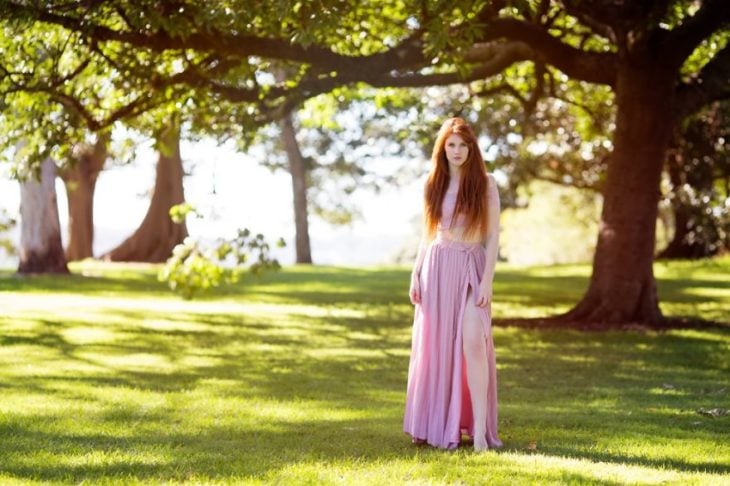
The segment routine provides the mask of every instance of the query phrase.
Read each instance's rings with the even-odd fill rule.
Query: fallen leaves
[[[705,409],[704,407],[700,407],[695,411],[699,414],[712,417],[719,417],[728,415],[728,409],[720,407],[709,409]]]

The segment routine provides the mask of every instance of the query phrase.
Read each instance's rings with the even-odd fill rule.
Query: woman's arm
[[[421,237],[417,254],[411,275],[411,281],[409,293],[412,304],[416,304],[420,303],[420,274],[425,256],[426,250],[428,244],[425,235]]]
[[[421,270],[423,262],[425,255],[427,244],[425,237],[421,237],[417,254],[413,267],[411,275],[412,277],[417,279],[420,275]]]
[[[491,302],[492,294],[492,285],[498,253],[499,239],[499,220],[501,207],[496,182],[492,175],[488,173],[488,187],[487,191],[488,203],[488,223],[486,235],[484,242],[485,261],[486,259],[485,267],[482,279],[480,283],[479,295],[477,305],[481,307],[485,307]]]
[[[425,227],[423,227],[416,258],[413,267],[411,275],[411,281],[409,293],[412,304],[416,304],[420,303],[420,275],[429,241],[426,234]],[[425,198],[427,180],[423,184],[424,198]]]

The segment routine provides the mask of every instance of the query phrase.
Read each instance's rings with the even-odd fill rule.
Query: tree
[[[20,245],[18,249],[19,260],[18,273],[68,273],[68,268],[61,241],[55,182],[57,173],[56,161],[47,156],[44,160],[31,166],[20,162],[14,166],[13,175],[20,183]],[[26,118],[32,120],[34,114],[39,115],[43,110],[43,101],[20,95],[20,107],[14,106],[8,107],[0,118],[0,133],[7,130],[12,132],[13,126]],[[3,154],[12,160],[16,158],[20,160],[34,159],[37,155],[35,140],[14,138],[15,146],[10,149],[6,148]]]
[[[94,146],[84,144],[78,147],[73,155],[74,161],[68,166],[60,170],[59,174],[66,187],[69,214],[68,231],[69,238],[66,250],[66,257],[68,261],[73,261],[93,257],[94,221],[93,202],[97,176],[103,168],[107,155],[107,147],[110,137],[110,132],[106,131],[99,134]]]
[[[295,241],[296,263],[312,263],[308,224],[306,162],[302,154],[296,138],[296,132],[293,122],[293,115],[289,113],[281,119],[281,130],[282,140],[289,163],[289,170],[292,180],[292,187],[295,225]]]
[[[258,122],[280,119],[303,100],[360,81],[375,87],[406,87],[469,83],[496,75],[515,63],[530,61],[552,66],[568,79],[611,87],[616,105],[615,131],[603,189],[604,205],[590,284],[584,298],[562,319],[586,321],[598,325],[638,321],[657,324],[662,322],[652,268],[660,175],[675,123],[730,92],[730,48],[724,28],[730,20],[730,3],[723,0],[626,2],[621,0],[491,1],[483,3],[361,2],[357,6],[331,1],[313,5],[297,2],[252,7],[243,3],[230,2],[228,9],[182,1],[166,7],[107,2],[91,6],[49,2],[34,6],[14,1],[0,1],[0,9],[10,15],[58,25],[83,35],[86,42],[120,44],[154,53],[194,51],[205,54],[203,63],[193,63],[170,75],[153,76],[154,87],[184,85],[203,88],[234,102],[248,103],[249,119]],[[263,80],[269,60],[289,62],[300,68],[282,84]]]
[[[12,173],[21,183],[21,221],[20,273],[67,272],[65,257],[59,247],[57,200],[54,181],[59,169],[67,184],[70,214],[70,236],[69,257],[75,259],[90,256],[93,236],[93,190],[97,174],[105,157],[107,135],[102,130],[127,116],[132,117],[154,105],[141,106],[148,96],[141,96],[131,101],[115,92],[114,84],[109,82],[111,75],[104,61],[90,57],[87,49],[77,49],[78,35],[57,27],[21,22],[5,21],[0,26],[0,44],[4,52],[0,64],[0,158],[12,164]],[[100,130],[95,150],[78,149],[89,145],[87,137]],[[78,98],[79,92],[88,94],[83,103]],[[51,172],[48,160],[55,166]]]
[[[113,261],[165,262],[171,254],[174,247],[183,242],[188,233],[185,221],[177,223],[170,218],[170,209],[174,206],[185,202],[183,184],[183,170],[179,144],[180,138],[180,122],[174,118],[167,126],[160,130],[157,140],[158,158],[154,189],[148,210],[142,222],[135,232],[117,247],[105,254],[103,258]]]
[[[40,175],[38,179],[31,177],[21,182],[21,201],[20,210],[21,224],[20,228],[21,232],[18,273],[24,274],[35,273],[68,273],[68,269],[62,246],[59,219],[57,208],[55,184],[56,174],[56,166],[53,160],[47,159],[41,164]]]
[[[708,257],[730,248],[730,210],[725,203],[730,196],[730,103],[716,103],[687,120],[668,153],[667,166],[669,189],[665,199],[671,208],[673,216],[673,236],[667,247],[660,252],[658,258],[699,258]]]
[[[332,225],[348,225],[361,214],[349,198],[357,189],[368,190],[378,193],[383,185],[393,183],[393,174],[376,174],[368,168],[374,158],[379,158],[389,151],[382,147],[392,141],[392,134],[383,127],[377,127],[379,121],[365,116],[369,101],[360,102],[355,95],[348,93],[343,103],[338,102],[333,95],[324,95],[307,101],[295,112],[290,113],[277,124],[264,127],[259,131],[253,146],[255,153],[263,150],[265,156],[258,162],[272,170],[286,170],[292,178],[296,252],[296,263],[312,263],[309,233],[309,217],[315,216]],[[363,144],[362,139],[367,139],[369,144]]]
[[[21,142],[25,148],[11,160],[17,173],[37,173],[44,156],[59,161],[60,174],[66,183],[69,202],[69,259],[81,259],[92,255],[93,233],[93,195],[96,179],[106,157],[112,124],[122,121],[144,134],[154,133],[163,120],[184,111],[184,106],[178,107],[184,88],[172,88],[162,91],[151,89],[144,73],[149,73],[150,65],[168,73],[179,59],[173,56],[157,56],[136,52],[105,52],[92,45],[77,42],[80,36],[58,27],[28,23],[26,18],[2,23],[1,44],[7,47],[6,55],[0,65],[0,90],[9,109],[3,113],[0,146],[7,148]],[[143,225],[122,245],[107,254],[110,259],[164,261],[173,247],[188,234],[184,226],[172,224],[167,213],[172,205],[182,202],[182,169],[179,154],[179,127],[172,131],[176,134],[171,140],[158,140],[158,146],[174,145],[172,158],[161,154],[157,176],[160,187],[156,188],[151,207]],[[87,141],[96,133],[96,143]],[[41,222],[26,221],[26,226]],[[156,240],[160,246],[152,248]]]

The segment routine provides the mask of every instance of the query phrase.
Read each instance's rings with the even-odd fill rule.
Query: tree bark
[[[295,218],[295,232],[296,264],[312,264],[308,223],[307,182],[306,178],[307,172],[306,162],[302,155],[297,141],[291,113],[288,113],[281,121],[282,135],[283,141],[289,164],[289,169],[292,180],[294,214]]]
[[[93,218],[93,200],[97,178],[104,165],[107,155],[107,146],[110,137],[108,132],[102,132],[98,137],[95,146],[84,146],[75,156],[75,164],[59,173],[65,184],[67,196],[69,216],[68,228],[69,240],[66,250],[66,257],[68,261],[82,260],[93,256],[94,223]]]
[[[608,167],[604,192],[604,202],[592,274],[588,290],[580,302],[571,311],[558,318],[570,321],[581,321],[589,327],[606,327],[611,324],[638,322],[657,325],[664,322],[659,306],[653,269],[656,223],[658,209],[660,176],[673,129],[673,108],[675,71],[654,63],[648,56],[640,59],[626,59],[619,69],[616,90],[617,115],[613,157]]]
[[[158,138],[159,156],[157,165],[155,185],[149,208],[145,217],[135,233],[114,249],[104,255],[104,259],[113,261],[136,262],[164,262],[171,254],[173,248],[187,237],[188,233],[185,222],[178,224],[173,222],[169,213],[170,207],[185,202],[183,184],[183,170],[179,146],[180,132],[179,123],[172,122],[170,126],[163,130]]]
[[[22,274],[43,273],[69,273],[61,241],[60,227],[55,186],[56,170],[56,165],[51,159],[47,159],[41,164],[40,180],[30,179],[20,183],[20,200],[21,229],[18,273]]]

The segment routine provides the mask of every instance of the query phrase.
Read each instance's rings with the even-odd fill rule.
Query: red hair
[[[445,149],[445,144],[448,137],[452,135],[457,135],[463,139],[469,149],[467,158],[461,167],[459,188],[454,213],[454,220],[457,214],[465,214],[465,237],[476,235],[485,236],[487,228],[487,175],[485,165],[478,146],[477,139],[471,127],[462,118],[449,118],[442,124],[435,142],[431,158],[432,166],[424,189],[424,221],[426,234],[430,238],[434,236],[441,217],[441,208],[444,196],[449,185],[450,175]]]

